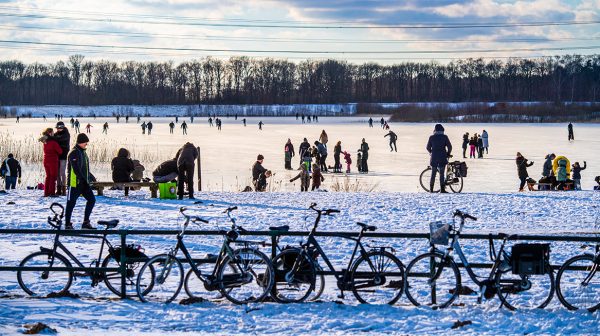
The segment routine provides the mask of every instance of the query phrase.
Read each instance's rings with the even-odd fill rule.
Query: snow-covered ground
[[[70,290],[82,297],[77,299],[30,299],[18,286],[15,273],[3,271],[0,275],[0,334],[14,334],[20,332],[24,323],[43,322],[63,334],[84,335],[201,334],[280,334],[284,335],[369,333],[375,334],[560,334],[598,335],[600,313],[571,312],[562,307],[556,297],[545,310],[511,312],[500,308],[497,298],[478,306],[474,296],[461,297],[457,306],[437,311],[413,307],[404,296],[395,306],[369,306],[357,304],[349,292],[344,301],[337,298],[338,292],[330,278],[322,302],[286,305],[271,303],[236,306],[225,301],[200,303],[186,306],[175,303],[167,305],[143,304],[135,300],[119,301],[102,285],[91,289],[88,279],[78,279]],[[270,226],[287,224],[294,230],[307,230],[315,217],[306,209],[311,202],[317,202],[319,206],[341,209],[341,214],[323,219],[320,231],[356,231],[355,221],[362,221],[378,226],[380,232],[427,232],[427,222],[435,220],[449,221],[453,209],[462,209],[479,218],[478,222],[468,222],[465,233],[501,232],[525,234],[559,234],[572,235],[593,234],[598,220],[600,192],[468,193],[447,195],[418,193],[202,193],[197,196],[205,203],[194,206],[189,200],[173,201],[149,199],[146,192],[135,192],[127,199],[118,191],[110,191],[106,197],[98,197],[92,220],[119,218],[121,229],[175,229],[182,222],[177,210],[182,205],[190,206],[198,214],[223,227],[227,224],[221,209],[236,204],[238,223],[248,229],[263,230]],[[47,208],[53,200],[41,198],[37,192],[19,190],[0,197],[3,215],[0,219],[0,228],[48,228],[45,219],[49,214]],[[16,265],[26,255],[51,244],[51,236],[0,235],[0,265]],[[426,239],[385,241],[396,249],[396,255],[406,264],[415,256],[428,250]],[[340,269],[350,253],[350,243],[338,238],[318,238],[328,255]],[[144,246],[149,255],[165,252],[176,242],[173,236],[141,236],[127,238]],[[220,237],[187,236],[186,240],[194,255],[213,253],[218,249]],[[96,242],[78,238],[62,238],[69,248],[84,260],[91,260],[97,251]],[[582,253],[581,243],[552,243],[551,264],[559,264],[571,256]],[[487,262],[487,241],[462,240],[464,249],[471,262]],[[80,200],[74,219],[80,224],[84,200]],[[456,321],[471,321],[472,324],[456,329],[451,328]],[[463,281],[468,285],[475,286],[464,276]],[[210,224],[200,228],[209,229],[216,227]],[[296,244],[298,237],[287,242]],[[183,291],[178,299],[186,298]]]
[[[143,121],[153,121],[154,128],[151,136],[143,135],[139,124],[132,120],[126,124],[123,119],[117,124],[115,118],[80,118],[82,132],[89,122],[93,127],[90,136],[89,152],[92,157],[94,152],[107,151],[107,162],[93,162],[92,172],[102,181],[111,180],[109,161],[121,146],[129,149],[134,159],[140,159],[146,168],[145,174],[149,177],[159,163],[174,156],[176,151],[188,140],[201,148],[203,190],[213,191],[238,191],[251,184],[251,167],[259,153],[265,156],[264,166],[276,173],[270,180],[270,191],[299,191],[299,182],[288,182],[298,171],[284,170],[284,145],[289,137],[297,152],[300,144],[305,136],[312,145],[324,129],[329,135],[327,164],[333,165],[333,148],[338,140],[342,142],[342,150],[352,153],[352,174],[325,174],[324,188],[332,190],[332,184],[348,182],[366,189],[373,188],[378,191],[393,191],[413,192],[422,191],[418,179],[421,172],[429,163],[429,156],[425,147],[434,125],[425,123],[392,123],[391,128],[398,136],[398,152],[390,152],[385,132],[378,124],[379,116],[375,116],[375,127],[369,129],[366,117],[321,117],[319,123],[303,124],[292,117],[252,117],[247,120],[249,126],[243,127],[242,121],[224,117],[222,131],[209,126],[206,118],[195,118],[193,125],[187,117],[188,135],[182,135],[180,125],[184,118],[180,119],[174,134],[169,134],[168,124],[173,118],[144,118]],[[454,159],[462,160],[462,133],[480,133],[485,129],[489,134],[489,153],[482,159],[466,159],[469,169],[464,191],[473,192],[505,192],[518,190],[518,182],[515,158],[517,150],[536,163],[528,169],[531,177],[538,179],[541,175],[545,155],[549,153],[566,156],[573,162],[587,161],[589,167],[581,173],[583,189],[592,189],[594,176],[600,175],[600,124],[575,124],[575,141],[568,142],[566,124],[467,124],[454,123],[444,125],[454,147]],[[26,119],[17,124],[14,119],[0,119],[0,156],[4,157],[11,151],[34,150],[41,154],[41,144],[36,140],[43,129],[54,126],[56,120],[49,119],[45,122],[39,118]],[[370,145],[368,175],[357,174],[356,155],[363,137]],[[25,165],[23,185],[33,185],[43,181],[42,165]],[[2,146],[3,138],[9,138],[16,147],[8,148]],[[108,135],[101,134],[104,121],[109,123]],[[297,155],[292,161],[292,167],[297,168],[300,160]],[[261,132],[257,125],[261,119],[265,124]]]

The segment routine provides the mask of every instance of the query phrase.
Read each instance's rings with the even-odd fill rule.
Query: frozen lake
[[[142,118],[143,122],[152,120],[154,128],[151,136],[143,135],[134,117],[126,124],[123,117],[117,125],[115,118],[80,118],[81,130],[89,123],[93,126],[90,136],[90,156],[96,151],[107,151],[111,157],[121,146],[129,149],[135,158],[141,159],[148,177],[159,163],[174,156],[178,148],[188,140],[201,148],[203,189],[213,191],[237,191],[250,184],[251,167],[259,153],[265,156],[264,166],[276,173],[270,181],[270,189],[276,191],[298,191],[300,184],[287,182],[298,172],[284,170],[284,144],[289,137],[297,150],[304,137],[312,144],[325,129],[329,137],[329,151],[328,164],[333,166],[333,147],[338,140],[342,142],[342,149],[353,153],[352,174],[325,174],[324,189],[331,189],[331,185],[337,178],[342,183],[347,176],[352,184],[358,183],[365,188],[375,187],[376,191],[391,191],[412,192],[421,191],[418,179],[419,173],[429,164],[429,156],[425,149],[427,139],[433,130],[433,124],[419,123],[390,123],[391,128],[398,136],[398,152],[390,152],[386,133],[377,122],[372,129],[367,126],[367,117],[321,117],[319,123],[303,124],[292,117],[248,117],[248,127],[243,127],[241,119],[223,118],[223,127],[221,131],[209,126],[206,118],[195,118],[193,125],[188,118],[180,118],[174,134],[169,134],[168,124],[172,118]],[[462,133],[480,133],[485,129],[489,132],[490,152],[484,159],[466,159],[469,169],[464,192],[509,192],[518,190],[518,180],[514,159],[517,151],[536,163],[528,169],[532,177],[538,179],[541,175],[544,156],[551,152],[568,157],[573,162],[586,160],[589,168],[581,173],[583,189],[591,189],[594,184],[593,178],[600,174],[600,124],[574,124],[575,142],[567,142],[567,128],[565,124],[465,124],[456,123],[444,125],[454,147],[454,158],[462,161]],[[50,118],[46,122],[38,119],[23,119],[17,124],[14,119],[0,119],[0,137],[10,138],[16,144],[29,150],[41,151],[41,144],[34,141],[44,128],[54,126],[56,121]],[[356,154],[363,136],[370,145],[369,175],[358,174],[356,168]],[[41,164],[24,164],[24,186],[43,181]],[[100,180],[110,180],[109,162],[95,162],[92,171]],[[183,135],[179,126],[184,119],[189,123],[188,135]],[[0,150],[2,157],[15,150],[4,143]],[[110,128],[107,135],[102,134],[102,124],[108,120]],[[257,125],[260,119],[265,123],[261,132]],[[298,156],[291,161],[296,168],[299,160]],[[373,116],[377,120],[382,116]]]

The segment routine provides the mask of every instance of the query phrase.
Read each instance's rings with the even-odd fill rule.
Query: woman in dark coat
[[[341,141],[338,141],[334,148],[334,172],[337,173],[341,173],[341,167],[340,156],[342,151],[341,146]]]
[[[285,169],[290,170],[292,170],[291,163],[292,158],[295,154],[294,147],[291,141],[292,140],[288,138],[288,139],[284,147],[285,163]]]
[[[120,148],[118,152],[117,157],[113,158],[111,163],[112,175],[113,182],[120,182],[122,183],[127,182],[131,182],[131,174],[134,170],[134,164],[130,157],[130,154],[128,150],[124,148]]]
[[[529,176],[528,172],[527,171],[527,167],[533,166],[534,162],[533,161],[529,162],[526,158],[525,159],[519,151],[516,158],[516,163],[518,171],[518,176],[520,180],[520,184],[519,189],[520,192],[524,191],[524,187],[526,183],[526,181]]]
[[[59,164],[59,157],[62,153],[62,150],[59,144],[53,136],[54,132],[53,128],[48,128],[42,133],[42,137],[38,140],[43,143],[43,164],[46,175],[44,187],[44,197],[56,197],[56,184],[58,176]]]

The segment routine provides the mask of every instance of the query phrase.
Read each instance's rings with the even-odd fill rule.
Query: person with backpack
[[[434,128],[434,134],[430,136],[426,148],[430,155],[431,155],[430,164],[432,171],[430,182],[430,191],[433,193],[436,175],[439,173],[440,189],[440,193],[448,193],[445,189],[445,174],[446,166],[448,163],[448,158],[451,157],[452,147],[448,136],[444,134],[444,127],[440,124],[436,124]]]
[[[302,164],[304,160],[306,152],[310,152],[310,144],[307,140],[307,138],[304,138],[302,143],[300,144],[298,153],[300,158],[300,163]]]
[[[86,152],[87,147],[89,143],[89,139],[86,134],[80,133],[77,137],[76,144],[71,151],[68,156],[69,185],[67,197],[67,203],[65,213],[65,229],[69,230],[73,230],[73,223],[71,222],[72,212],[80,195],[86,199],[86,204],[84,214],[84,220],[82,224],[82,229],[88,229],[92,230],[96,229],[90,224],[90,217],[96,200],[92,190],[91,183],[96,180],[89,170],[89,159]]]
[[[59,162],[57,180],[57,187],[56,194],[59,195],[66,196],[67,192],[67,157],[69,152],[70,146],[70,134],[64,123],[60,120],[56,125],[56,130],[54,134],[54,137],[60,146],[63,152],[59,156]]]
[[[519,192],[523,192],[524,191],[524,187],[526,183],[529,176],[527,169],[527,167],[533,166],[534,162],[532,161],[530,162],[525,158],[523,156],[520,152],[517,152],[516,163],[518,171],[518,176],[520,180],[519,191]]]
[[[293,182],[298,179],[300,179],[301,185],[300,184],[301,192],[307,192],[310,185],[310,175],[305,164],[301,164],[299,170],[300,168],[300,171],[297,176],[289,180],[289,182]]]
[[[46,176],[44,186],[44,197],[56,197],[56,184],[58,177],[59,161],[59,157],[62,153],[62,148],[53,136],[54,132],[53,128],[46,128],[39,139],[39,141],[43,143],[43,164]]]
[[[290,170],[292,170],[291,163],[291,161],[295,153],[294,147],[291,141],[289,138],[284,146],[284,163],[285,169]]]
[[[575,162],[572,166],[572,171],[573,175],[572,175],[574,186],[574,190],[582,190],[581,187],[581,171],[586,169],[587,165],[586,161],[582,161],[584,162],[584,166],[582,168],[579,163],[580,162]]]
[[[2,163],[0,167],[0,174],[5,180],[5,189],[7,190],[11,189],[15,189],[18,181],[19,185],[21,182],[21,172],[22,174],[20,163],[15,159],[13,154],[9,153],[7,158]]]
[[[394,151],[397,152],[397,148],[396,143],[398,137],[397,136],[394,132],[390,130],[384,137],[390,137],[389,141],[390,151]]]
[[[192,143],[188,142],[176,153],[178,173],[178,199],[181,200],[183,199],[184,189],[185,184],[187,184],[187,187],[189,199],[194,199],[194,190],[193,183],[194,178],[195,162],[199,154],[197,149]]]
[[[124,148],[119,148],[118,152],[116,157],[112,159],[111,163],[112,177],[113,182],[120,183],[131,182],[131,174],[134,170],[134,164],[130,157],[130,152]]]

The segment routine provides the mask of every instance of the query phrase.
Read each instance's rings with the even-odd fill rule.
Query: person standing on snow
[[[390,140],[389,145],[391,150],[389,151],[393,151],[397,152],[397,145],[396,147],[397,136],[394,132],[390,130],[384,137],[390,137],[389,142]]]
[[[172,120],[169,124],[170,134],[173,134],[174,132],[175,123]]]
[[[324,129],[323,131],[322,129],[322,133],[320,135],[319,140],[322,144],[326,146],[328,142],[328,136]]]
[[[520,180],[519,192],[523,192],[524,191],[524,187],[529,176],[528,172],[527,171],[527,167],[533,166],[534,162],[532,161],[530,162],[525,158],[523,156],[520,152],[517,152],[516,163],[518,171],[518,176]]]
[[[82,224],[82,229],[96,229],[90,223],[90,218],[95,202],[95,197],[91,188],[91,184],[95,179],[89,170],[89,160],[86,151],[89,142],[89,138],[82,133],[77,136],[76,144],[71,151],[68,156],[69,184],[65,214],[65,229],[70,230],[74,229],[71,221],[72,213],[78,199],[80,195],[86,199],[86,203],[84,215],[84,220]]]
[[[62,149],[58,142],[53,136],[54,132],[52,128],[48,128],[42,133],[42,137],[38,140],[43,143],[43,164],[46,176],[44,186],[44,197],[56,197],[56,184],[58,177],[59,157],[62,153]]]
[[[361,155],[360,162],[360,172],[364,173],[368,173],[369,169],[368,168],[368,162],[369,154],[368,156],[369,149],[370,149],[368,144],[365,139],[364,137],[362,140],[361,146],[359,151]]]
[[[426,148],[431,155],[430,164],[432,169],[432,173],[430,181],[430,192],[433,192],[436,176],[439,172],[439,177],[441,189],[441,193],[448,193],[445,189],[445,170],[448,163],[448,159],[451,155],[452,147],[448,136],[444,134],[444,127],[440,124],[436,124],[434,130],[434,134],[430,136]]]
[[[259,121],[258,126],[259,126],[259,130],[262,130],[262,126],[265,124],[261,121],[263,120]]]
[[[186,122],[184,121],[183,121],[180,127],[181,127],[182,131],[184,135],[187,135],[187,129],[188,127]]]

